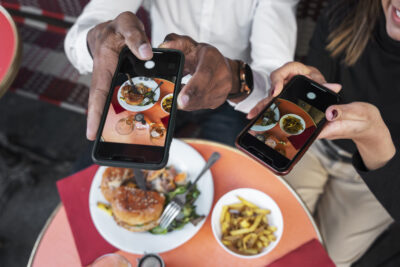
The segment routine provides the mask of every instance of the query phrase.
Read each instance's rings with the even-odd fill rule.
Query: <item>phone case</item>
[[[165,142],[165,146],[163,158],[161,162],[156,164],[146,163],[131,163],[123,161],[100,159],[96,157],[95,152],[101,137],[101,133],[98,129],[97,135],[92,151],[92,158],[94,162],[99,165],[118,167],[134,168],[156,170],[165,167],[168,161],[169,155],[169,151],[175,127],[175,122],[177,106],[177,97],[180,91],[181,87],[182,72],[183,70],[185,59],[184,54],[180,50],[170,49],[156,48],[151,49],[155,52],[172,52],[179,53],[181,57],[180,64],[176,81],[174,95],[177,94],[173,99],[170,115],[170,120],[168,125],[167,134]],[[121,51],[119,56],[118,63],[116,70],[120,68],[121,61],[126,49],[129,50],[129,49],[126,45]],[[107,115],[103,113],[100,123],[99,129],[103,129]],[[109,106],[112,100],[112,96],[111,91],[108,95],[105,107]],[[111,84],[114,84],[117,75],[115,73]]]
[[[236,139],[235,144],[238,149],[270,170],[274,173],[278,175],[287,175],[293,168],[296,164],[302,157],[316,139],[323,128],[327,122],[325,118],[323,120],[320,127],[318,127],[306,144],[299,152],[291,162],[287,168],[283,170],[278,170],[271,166],[254,155],[241,146],[239,142],[240,137],[247,132],[249,128],[253,125],[258,118],[258,114],[241,132]],[[340,96],[327,88],[304,76],[300,75],[295,75],[292,79],[285,87],[287,87],[297,79],[304,79],[323,88],[327,92],[333,95],[337,98],[337,102],[341,101],[340,100]],[[272,99],[270,103],[272,102],[282,94],[283,90],[282,90],[281,94]],[[264,110],[259,113],[262,113],[270,106],[268,105]]]

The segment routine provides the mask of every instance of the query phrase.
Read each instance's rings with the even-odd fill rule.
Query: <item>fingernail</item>
[[[188,102],[189,104],[189,96],[187,95],[182,95],[182,96],[178,98],[178,103],[179,101],[178,105],[181,107],[183,107],[187,106]]]
[[[138,51],[141,57],[147,59],[152,57],[152,49],[150,45],[146,43],[142,44],[139,48]]]
[[[273,96],[274,94],[275,88],[271,88],[270,92],[270,96]]]
[[[332,121],[336,119],[338,115],[338,111],[334,109],[333,109],[330,114],[330,120]]]

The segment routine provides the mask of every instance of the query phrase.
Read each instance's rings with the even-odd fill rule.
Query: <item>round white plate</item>
[[[279,242],[283,232],[283,218],[280,209],[274,200],[265,193],[255,189],[249,188],[240,188],[228,192],[220,198],[214,207],[212,214],[211,221],[212,230],[215,238],[222,247],[229,253],[235,256],[242,258],[255,258],[263,256],[267,254],[273,250]],[[223,206],[241,202],[237,197],[237,195],[253,203],[263,209],[268,209],[272,212],[267,215],[268,219],[269,225],[277,227],[277,231],[274,233],[277,239],[274,241],[260,253],[255,255],[244,255],[238,254],[232,251],[225,246],[221,241],[222,232],[221,229],[220,217]]]
[[[306,126],[305,122],[303,118],[295,114],[287,114],[283,116],[282,116],[279,122],[280,127],[282,131],[290,135],[298,135],[304,132]],[[303,128],[303,129],[298,132],[294,134],[289,133],[284,130],[283,124],[283,120],[287,117],[289,117],[290,116],[294,117],[298,119],[299,119],[301,124],[302,124]]]
[[[278,123],[280,114],[279,109],[280,108],[275,108],[275,104],[272,104],[270,107],[270,109],[274,110],[275,115],[274,117],[277,122],[266,126],[257,125],[253,125],[251,128],[251,130],[256,131],[260,131],[258,132],[265,131],[272,129]]]
[[[124,251],[137,254],[152,253],[162,253],[173,249],[181,245],[192,238],[202,227],[206,219],[204,219],[196,226],[189,223],[179,230],[173,231],[164,235],[154,235],[148,232],[135,233],[118,226],[114,219],[105,212],[97,207],[98,202],[107,203],[102,194],[100,188],[103,173],[107,167],[100,167],[94,177],[91,187],[89,197],[89,205],[91,217],[96,228],[103,238],[116,247]],[[188,175],[188,179],[194,180],[205,164],[203,157],[193,148],[187,144],[176,139],[173,139],[170,150],[169,160],[167,166],[173,165],[180,171],[185,171]],[[201,193],[195,203],[196,207],[196,212],[200,215],[204,215],[207,217],[210,212],[212,205],[214,193],[214,187],[211,172],[207,171],[202,178],[198,181],[197,186]]]
[[[131,83],[127,79],[120,87],[118,91],[118,96],[117,94],[119,104],[125,109],[129,111],[136,112],[144,111],[149,109],[155,105],[155,103],[159,100],[160,96],[160,87],[156,90],[154,99],[156,102],[145,106],[131,105],[127,103],[122,99],[121,98],[123,97],[121,92],[122,88],[126,85],[131,85]],[[140,76],[132,79],[133,84],[135,85],[141,83],[150,88],[154,91],[154,89],[156,89],[158,85],[153,79],[145,77]]]

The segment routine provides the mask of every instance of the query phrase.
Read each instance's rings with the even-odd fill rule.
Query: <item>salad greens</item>
[[[200,196],[200,192],[195,185],[190,192],[187,192],[187,189],[190,185],[190,183],[186,184],[187,185],[177,187],[174,191],[169,192],[166,196],[166,201],[165,205],[168,205],[172,198],[180,194],[186,194],[185,200],[185,204],[181,212],[170,225],[167,230],[158,226],[148,231],[153,234],[165,234],[169,232],[183,228],[186,224],[190,222],[195,225],[201,221],[205,216],[203,215],[201,216],[196,213],[196,207],[194,204],[195,200]]]

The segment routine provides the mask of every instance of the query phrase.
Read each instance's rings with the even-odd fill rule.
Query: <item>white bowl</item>
[[[283,231],[283,218],[280,209],[274,200],[270,197],[264,193],[258,190],[250,188],[240,188],[231,191],[222,196],[218,201],[215,206],[212,213],[211,222],[212,230],[215,238],[220,245],[229,253],[235,256],[242,258],[248,259],[260,257],[265,255],[271,252],[276,246],[279,242],[281,238]],[[263,249],[261,253],[254,255],[244,255],[236,253],[232,251],[223,244],[221,240],[222,234],[220,220],[221,211],[223,206],[240,202],[241,201],[236,197],[239,196],[253,203],[261,208],[271,210],[271,213],[267,215],[268,219],[269,225],[277,227],[277,231],[273,233],[276,235],[276,241],[271,242],[269,246]]]
[[[163,111],[166,113],[170,114],[170,112],[167,112],[164,108],[162,103],[165,101],[163,100],[171,96],[173,97],[173,93],[171,93],[166,95],[162,98],[162,99],[160,103],[160,105]]]
[[[284,132],[290,135],[298,135],[305,131],[305,126],[306,128],[305,122],[303,118],[295,114],[287,114],[283,116],[282,116],[279,122],[280,127],[282,130]],[[302,123],[303,128],[302,130],[297,132],[298,133],[293,134],[288,132],[284,130],[283,124],[283,120],[287,117],[290,117],[288,116],[294,117],[300,120],[301,125]]]

